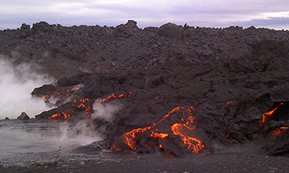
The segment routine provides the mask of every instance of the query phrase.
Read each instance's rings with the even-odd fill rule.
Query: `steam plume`
[[[0,90],[1,94],[0,101],[0,119],[4,117],[15,118],[20,115],[21,112],[26,112],[29,116],[34,115],[39,113],[45,110],[49,109],[41,99],[32,98],[31,93],[33,89],[42,85],[46,83],[51,83],[52,79],[46,76],[38,74],[35,69],[37,66],[30,64],[24,64],[24,63],[14,66],[2,56],[0,54]]]
[[[117,111],[121,109],[121,106],[116,104],[99,103],[96,101],[93,105],[94,114],[93,112],[92,117],[94,119],[100,118],[98,119],[104,119],[106,121],[111,121],[113,119],[114,115]]]

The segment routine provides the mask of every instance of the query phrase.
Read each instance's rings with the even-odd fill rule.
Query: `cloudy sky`
[[[182,25],[186,23],[192,26],[200,26],[223,27],[237,25],[246,27],[249,26],[265,27],[277,29],[289,29],[289,0],[48,0],[44,1],[38,0],[0,0],[0,29],[11,28],[17,28],[23,23],[31,24],[40,21],[46,21],[52,24],[59,24],[67,26],[76,25],[102,25],[115,26],[121,23],[126,23],[127,19],[132,19],[138,22],[138,26],[142,27],[151,26],[159,26],[164,23],[171,22]]]

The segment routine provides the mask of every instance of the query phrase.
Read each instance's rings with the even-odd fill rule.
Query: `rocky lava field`
[[[82,119],[87,119],[91,121],[96,131],[102,134],[104,138],[101,144],[96,144],[102,149],[110,149],[116,152],[127,153],[158,153],[170,157],[181,157],[188,153],[215,153],[215,143],[230,147],[239,144],[261,140],[265,140],[259,146],[265,154],[274,155],[286,155],[289,151],[289,101],[289,32],[265,29],[230,27],[221,29],[184,26],[178,26],[170,23],[157,27],[138,28],[136,21],[129,21],[116,27],[84,26],[64,27],[60,25],[50,25],[45,22],[36,23],[31,27],[24,24],[18,30],[6,30],[0,31],[0,53],[11,60],[16,65],[22,62],[32,63],[40,66],[39,73],[49,74],[55,78],[58,82],[41,86],[31,91],[33,97],[41,97],[52,109],[35,116],[36,119],[46,119],[64,121],[78,121]],[[121,105],[119,110],[109,119],[96,117],[94,107],[98,105]]]

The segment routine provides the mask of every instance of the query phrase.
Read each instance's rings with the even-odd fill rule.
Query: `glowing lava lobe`
[[[166,114],[158,121],[149,126],[141,128],[137,128],[123,134],[123,138],[124,142],[128,147],[134,151],[138,150],[137,149],[137,144],[138,146],[136,139],[138,137],[144,137],[156,139],[163,139],[168,138],[170,134],[173,135],[179,136],[181,139],[183,144],[187,146],[187,148],[191,150],[193,152],[198,153],[205,148],[205,146],[203,142],[192,134],[195,129],[195,125],[194,118],[192,114],[193,110],[193,108],[189,106],[185,107],[183,107],[179,106],[174,108]],[[172,132],[159,132],[159,129],[156,127],[159,125],[169,118],[171,116],[175,114],[178,114],[182,116],[179,120],[180,122],[169,123],[170,125],[169,130]],[[160,140],[158,140],[159,144],[158,142],[159,149],[163,149],[163,144],[160,143]]]
[[[269,132],[269,134],[274,135],[279,135],[284,131],[289,129],[289,127],[287,126],[280,126],[282,127],[278,127]]]
[[[41,96],[46,102],[50,102],[49,101],[50,98],[54,98],[56,99],[56,103],[53,105],[57,106],[61,105],[67,102],[68,102],[69,98],[75,94],[78,93],[81,87],[81,85],[74,85],[76,86],[68,87],[62,87],[55,91],[54,91],[51,93],[47,95],[43,95]]]
[[[60,113],[53,114],[49,117],[47,118],[49,119],[61,119],[61,118],[65,120],[68,119],[72,118],[70,117],[72,116],[68,113],[64,112]]]
[[[64,111],[63,112],[54,114],[47,118],[52,119],[69,119],[71,118],[73,113],[82,112],[80,111],[85,111],[86,115],[86,118],[90,118],[91,117],[92,109],[92,105],[94,101],[94,99],[86,98],[81,98],[77,97],[73,99],[71,108]],[[115,95],[114,93],[104,98],[96,102],[99,103],[103,103],[113,99],[121,99],[131,94],[132,93],[126,94]],[[68,90],[67,89],[67,93],[70,93],[70,90]],[[72,91],[76,90],[74,86],[74,90],[71,90]],[[79,89],[78,87],[77,90]]]
[[[90,104],[92,100],[88,98],[82,98],[80,99],[75,99],[73,100],[73,104],[79,108],[80,109],[84,109],[84,110],[86,113],[86,118],[90,118],[92,112],[92,108],[91,104]]]
[[[52,119],[56,119],[61,117],[61,114],[59,113],[55,113],[57,114],[53,114],[49,117],[47,118]]]
[[[280,104],[271,110],[269,110],[264,113],[262,117],[262,124],[265,124],[268,118],[273,116],[274,114],[278,109],[278,108],[284,104],[282,101]]]
[[[138,133],[144,133],[150,130],[152,128],[150,127],[143,127],[145,128],[140,128],[134,129],[129,132],[125,133],[123,136],[124,142],[128,147],[134,151],[138,150],[137,149],[137,147],[135,139],[136,138]]]
[[[174,135],[179,136],[181,137],[183,144],[187,146],[192,152],[198,153],[205,148],[205,146],[203,142],[197,138],[189,135],[186,132],[186,126],[184,124],[178,123],[176,123],[171,126],[171,130],[172,130]]]
[[[130,91],[128,94],[124,94],[124,93],[117,95],[114,93],[113,93],[110,95],[106,97],[96,101],[96,103],[103,103],[109,101],[113,99],[121,99],[126,97],[132,94],[131,93]]]

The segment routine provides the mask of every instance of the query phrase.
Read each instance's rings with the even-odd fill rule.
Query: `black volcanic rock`
[[[126,24],[122,24],[116,27],[82,26],[63,27],[59,25],[51,25],[46,22],[40,22],[33,25],[32,29],[28,30],[12,30],[0,31],[0,53],[11,58],[16,62],[27,62],[39,64],[42,71],[58,79],[71,76],[80,73],[112,73],[117,71],[123,74],[140,68],[147,69],[156,65],[160,65],[180,59],[185,63],[192,66],[201,63],[213,63],[216,61],[223,62],[231,59],[240,60],[252,54],[253,46],[262,41],[280,42],[285,41],[284,46],[289,39],[289,34],[285,31],[277,31],[266,29],[242,29],[238,27],[233,27],[221,29],[215,28],[198,28],[187,26],[183,27],[170,23],[157,27],[148,27],[144,29],[138,28],[135,21],[128,21]],[[263,60],[267,61],[267,57]]]
[[[115,29],[114,34],[116,38],[126,38],[130,37],[134,34],[140,30],[137,25],[137,22],[133,21],[134,20],[129,20],[126,24],[122,24],[117,26]]]
[[[23,23],[20,28],[22,30],[29,30],[30,29],[30,25],[28,25],[24,23]]]
[[[50,30],[51,27],[52,29],[52,26],[47,23],[48,22],[42,21],[34,24],[33,23],[32,30],[37,31],[41,31],[46,32]]]
[[[169,23],[165,24],[160,27],[158,32],[160,36],[162,36],[170,38],[181,38],[182,36],[182,28],[177,25],[173,23]]]
[[[42,87],[36,88],[33,90],[31,94],[33,95],[31,96],[43,96],[48,94],[51,93],[56,90],[56,87],[53,85],[43,85]]]
[[[175,24],[171,23],[166,23],[168,24],[165,24],[161,26],[160,25],[159,32],[158,30],[159,35],[166,37],[173,38],[181,38],[182,36],[182,28],[181,28]]]
[[[17,117],[18,120],[29,120],[30,119],[28,115],[24,112],[22,112],[20,116]]]

